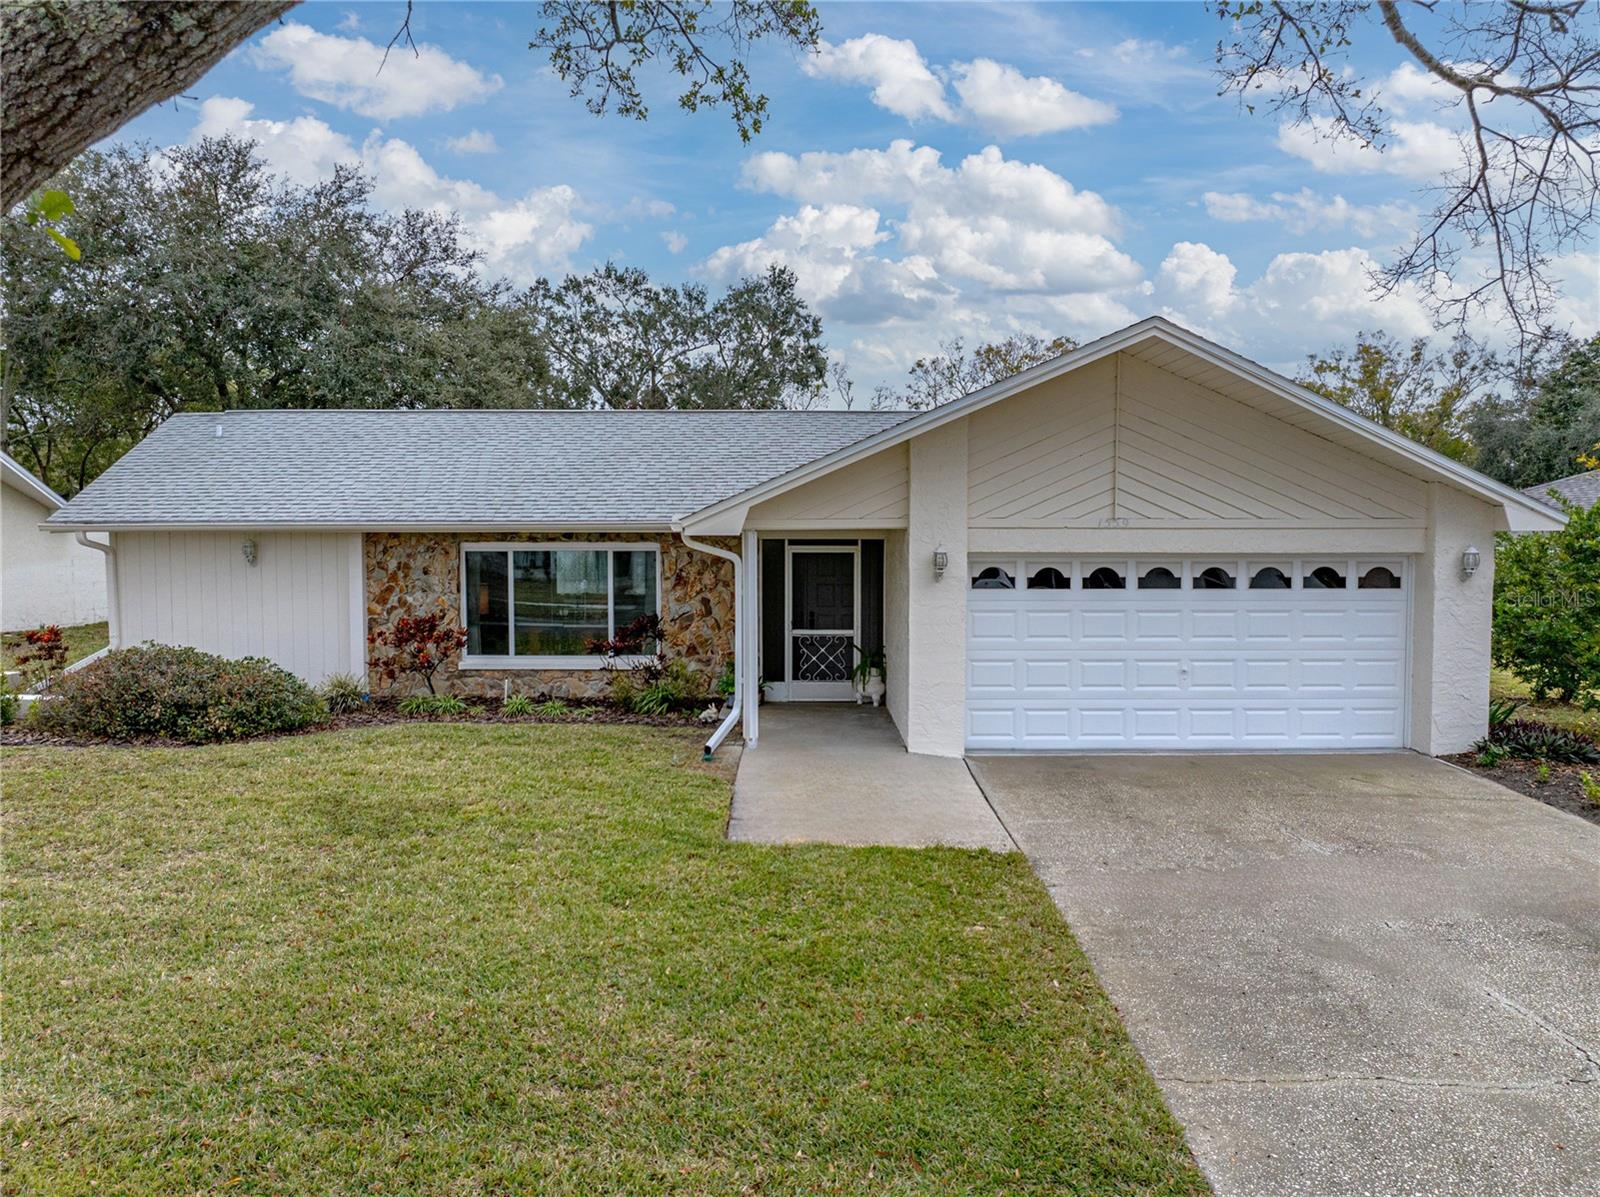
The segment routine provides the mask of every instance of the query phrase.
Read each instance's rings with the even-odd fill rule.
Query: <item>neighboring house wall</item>
[[[6,632],[52,624],[67,626],[101,621],[107,617],[104,555],[78,543],[71,534],[44,532],[37,526],[51,514],[52,509],[7,485],[0,488],[0,624]]]
[[[1431,517],[1425,550],[1417,559],[1413,614],[1411,747],[1437,756],[1465,751],[1485,734],[1489,683],[1496,510],[1484,502],[1441,484],[1430,486]],[[1470,546],[1479,549],[1482,564],[1470,579],[1461,573],[1462,552]]]
[[[255,656],[267,657],[315,685],[333,673],[361,673],[365,646],[360,623],[361,537],[357,534],[231,532],[126,532],[113,535],[119,609],[118,637],[123,647],[147,642],[186,645],[231,658]],[[255,542],[256,564],[246,561],[242,547],[247,540]]]
[[[721,670],[732,651],[734,593],[731,563],[691,550],[677,536],[652,534],[559,534],[531,531],[522,533],[369,533],[365,538],[366,625],[369,634],[403,616],[429,613],[443,599],[453,621],[460,621],[460,564],[462,542],[657,542],[661,548],[664,629],[669,654],[681,658],[708,678]],[[434,677],[436,689],[454,694],[499,697],[508,680],[516,692],[574,698],[602,696],[610,681],[603,669],[499,669],[461,670],[451,664]],[[709,542],[738,551],[737,538],[708,538]],[[401,678],[395,692],[421,689],[421,685]]]
[[[901,444],[751,508],[745,526],[765,531],[790,530],[817,532],[833,529],[897,528],[906,526],[909,510],[909,458],[907,445]]]

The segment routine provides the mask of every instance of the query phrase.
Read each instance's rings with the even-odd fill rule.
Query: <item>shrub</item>
[[[534,714],[536,708],[533,700],[526,695],[518,694],[509,696],[502,702],[501,711],[503,716],[518,718],[528,717]]]
[[[42,730],[65,735],[120,740],[159,737],[202,743],[298,729],[325,719],[328,709],[309,686],[272,662],[258,658],[231,660],[189,648],[150,644],[111,652],[84,668],[62,675],[52,687],[50,699],[35,705],[29,719]]]
[[[19,700],[17,694],[7,686],[0,686],[0,726],[9,726],[15,722],[18,714]]]
[[[1600,706],[1600,503],[1586,509],[1567,505],[1568,525],[1559,532],[1498,537],[1493,625],[1493,655],[1496,665],[1512,670],[1528,684],[1537,700],[1552,696],[1589,707]]]
[[[66,642],[60,626],[51,624],[23,632],[21,644],[14,653],[14,659],[20,671],[30,684],[37,684],[59,671],[65,666],[68,653]]]
[[[319,691],[320,695],[332,714],[345,714],[359,709],[367,702],[368,698],[362,682],[353,675],[346,673],[330,675],[324,682]]]
[[[1497,754],[1496,759],[1507,756],[1535,760],[1580,764],[1600,764],[1600,744],[1578,733],[1548,724],[1530,720],[1509,719],[1498,726],[1493,733],[1474,746],[1480,757]]]
[[[548,719],[564,718],[572,714],[572,708],[564,700],[552,698],[538,705],[533,712],[540,717]]]
[[[468,638],[468,631],[447,618],[450,613],[447,602],[441,599],[433,612],[423,615],[402,617],[389,627],[368,636],[369,645],[376,650],[368,663],[386,682],[392,683],[403,675],[414,675],[423,679],[431,696],[436,693],[433,682],[436,671],[464,647]]]
[[[1593,804],[1600,805],[1600,782],[1587,772],[1580,772],[1579,777],[1585,798]]]
[[[467,713],[470,708],[464,700],[451,695],[430,694],[409,697],[399,702],[398,709],[401,714],[409,716],[459,716]]]
[[[631,698],[630,706],[635,713],[646,715],[662,715],[691,701],[697,701],[703,696],[699,681],[682,660],[674,660],[667,663],[656,678],[637,688]]]

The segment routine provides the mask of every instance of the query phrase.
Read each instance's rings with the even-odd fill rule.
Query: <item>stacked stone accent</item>
[[[732,656],[734,593],[732,564],[691,549],[676,535],[525,532],[485,534],[414,533],[370,533],[363,537],[368,634],[403,616],[428,613],[443,599],[453,619],[460,620],[462,542],[656,542],[660,547],[663,590],[663,619],[667,652],[712,680]],[[604,697],[609,679],[603,670],[461,670],[452,660],[433,679],[437,690],[458,695],[498,698],[509,679],[513,693],[578,699]],[[401,678],[390,693],[402,695],[424,688]],[[707,538],[712,543],[737,551],[736,538]]]

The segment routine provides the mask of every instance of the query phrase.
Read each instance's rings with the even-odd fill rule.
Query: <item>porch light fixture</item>
[[[247,537],[243,542],[241,548],[241,552],[245,561],[248,565],[253,566],[257,563],[258,553],[258,549],[256,541]]]
[[[932,555],[933,569],[936,580],[942,578],[949,565],[949,554],[942,545],[934,550]]]
[[[1475,546],[1468,546],[1462,554],[1461,565],[1463,578],[1470,578],[1477,570],[1481,562],[1481,553]]]

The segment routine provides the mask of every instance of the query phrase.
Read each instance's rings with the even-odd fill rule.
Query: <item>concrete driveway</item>
[[[1416,754],[1315,756],[975,757],[973,769],[996,811],[1041,876],[1094,964],[1219,1194],[1600,1193],[1600,828]]]

